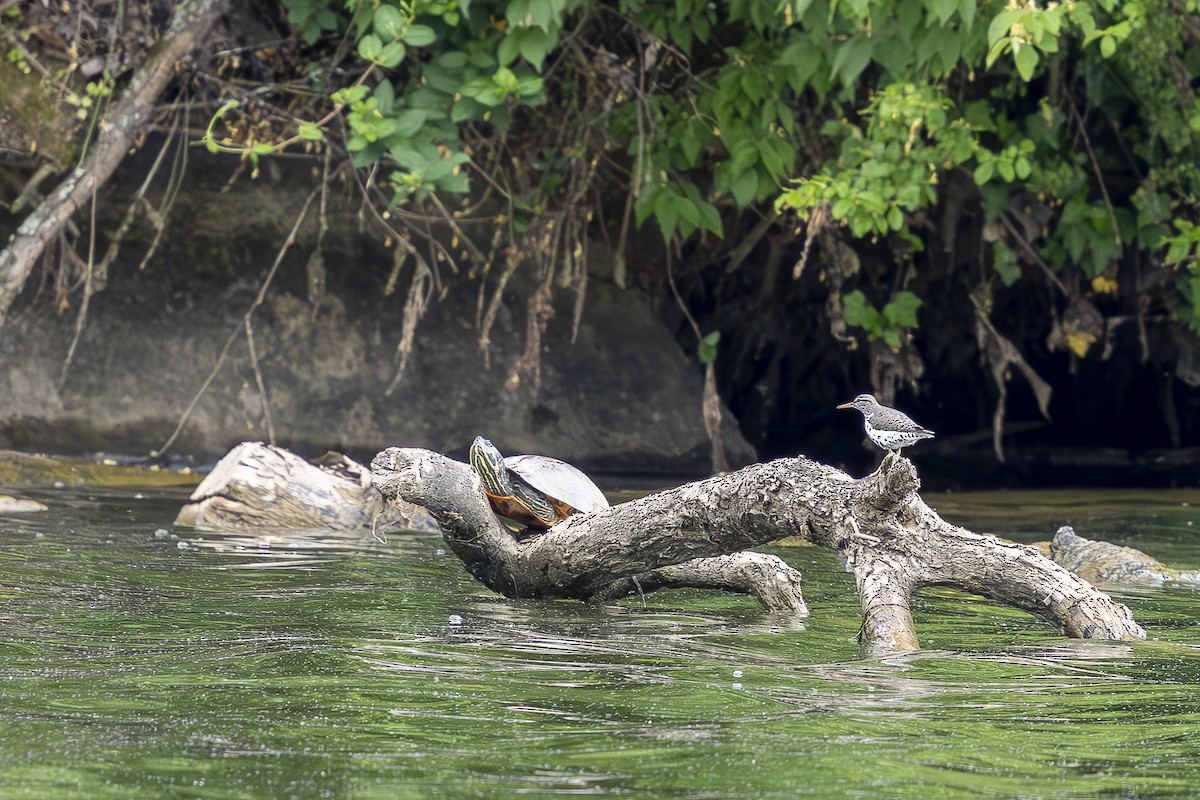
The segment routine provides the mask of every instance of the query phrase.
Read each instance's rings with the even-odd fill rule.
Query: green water
[[[1140,644],[1071,641],[1024,614],[948,590],[923,593],[915,609],[925,652],[899,659],[859,660],[853,640],[860,619],[851,580],[831,554],[811,547],[775,550],[805,571],[812,616],[801,624],[763,612],[747,598],[694,591],[663,592],[613,606],[500,599],[472,581],[434,535],[392,533],[384,544],[369,537],[221,536],[171,527],[182,493],[120,491],[33,491],[52,511],[40,515],[0,518],[0,798],[403,798],[586,794],[658,798],[1197,797],[1200,788],[1200,590],[1171,588],[1122,594],[1152,638]],[[954,522],[1030,541],[1069,521],[1082,533],[1137,546],[1177,567],[1200,567],[1195,529],[1200,492],[931,495],[930,502]]]

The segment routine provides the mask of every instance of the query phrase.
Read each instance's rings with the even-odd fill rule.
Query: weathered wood
[[[947,524],[918,495],[919,481],[910,460],[888,458],[880,470],[860,480],[805,458],[781,459],[665,491],[605,510],[571,517],[541,536],[518,542],[492,515],[476,474],[466,465],[427,450],[390,448],[377,455],[371,466],[376,486],[386,499],[401,498],[427,507],[440,522],[447,544],[482,583],[507,596],[605,599],[664,586],[713,585],[751,591],[771,607],[804,611],[798,571],[777,567],[787,601],[760,587],[763,576],[721,580],[720,558],[788,536],[836,550],[855,574],[864,616],[862,652],[875,655],[915,649],[919,645],[909,607],[913,592],[927,585],[952,586],[1022,608],[1076,637],[1127,640],[1146,636],[1126,608],[1033,549]]]
[[[777,556],[749,551],[743,551],[722,556],[695,559],[615,581],[594,594],[589,599],[602,602],[650,592],[664,587],[687,587],[734,591],[752,595],[769,609],[783,611],[799,616],[807,616],[809,612],[802,593],[803,575]]]
[[[383,508],[378,494],[372,487],[370,475],[366,467],[341,454],[330,453],[314,464],[287,450],[257,442],[247,442],[237,446],[223,458],[196,488],[176,519],[176,524],[212,529],[235,530],[258,528],[314,529],[338,531],[351,531],[371,524]],[[386,524],[407,528],[436,529],[436,524],[423,509],[402,503],[391,508]]]
[[[30,498],[18,497],[4,494],[0,494],[0,515],[35,513],[48,510],[48,507],[40,502]]]
[[[1079,535],[1069,526],[1061,526],[1046,549],[1053,560],[1093,584],[1104,586],[1132,586],[1155,587],[1173,583],[1195,586],[1200,585],[1200,571],[1174,569],[1139,550],[1107,542],[1088,539]]]
[[[78,209],[107,181],[151,120],[158,97],[175,75],[177,64],[192,51],[226,7],[229,0],[190,0],[181,4],[150,60],[137,71],[129,87],[100,122],[96,140],[85,159],[22,223],[7,247],[0,251],[0,327],[41,253]]]

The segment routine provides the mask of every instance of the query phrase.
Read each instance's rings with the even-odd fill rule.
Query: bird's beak
[[[837,409],[850,409],[854,408],[853,403],[849,402],[836,406]]]

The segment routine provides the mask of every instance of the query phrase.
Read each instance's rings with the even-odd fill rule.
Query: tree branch
[[[164,35],[154,56],[138,70],[120,102],[100,121],[99,134],[93,147],[81,164],[23,221],[9,245],[0,252],[0,328],[16,296],[20,292],[40,255],[76,212],[113,173],[149,121],[159,96],[174,76],[177,63],[185,58],[199,42],[226,7],[228,0],[189,0],[182,4]]]
[[[864,616],[862,651],[875,655],[910,650],[918,646],[910,608],[911,592],[929,584],[953,586],[1016,606],[1058,625],[1068,636],[1134,640],[1145,636],[1127,609],[1034,550],[953,526],[940,518],[918,495],[919,481],[912,463],[902,458],[887,459],[878,472],[859,480],[804,458],[782,459],[671,489],[598,512],[573,516],[534,538],[518,541],[491,512],[478,477],[469,466],[424,449],[389,448],[376,456],[371,467],[375,485],[387,499],[400,498],[426,507],[438,521],[448,544],[474,576],[494,590],[512,597],[564,597],[600,601],[669,586],[698,586],[749,591],[770,607],[805,613],[798,572],[773,557],[743,551],[790,535],[838,551],[856,575]]]

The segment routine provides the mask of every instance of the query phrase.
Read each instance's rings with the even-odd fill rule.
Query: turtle
[[[583,473],[575,467],[558,459],[537,455],[502,456],[498,449],[486,438],[477,435],[469,450],[469,461],[482,480],[485,492],[493,508],[498,515],[532,529],[547,529],[573,513],[586,513],[607,508],[609,504],[601,490]]]

